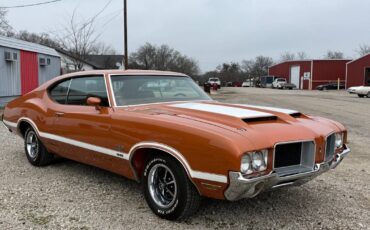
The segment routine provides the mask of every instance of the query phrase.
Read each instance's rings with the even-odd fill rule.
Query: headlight
[[[242,173],[247,174],[249,174],[253,172],[251,166],[251,159],[249,155],[247,154],[243,156],[241,162],[241,169],[240,169]]]
[[[241,172],[245,174],[250,174],[254,172],[256,172],[263,171],[267,169],[268,151],[269,150],[262,150],[260,151],[251,152],[247,154],[246,154],[242,157],[241,168]]]
[[[335,136],[335,147],[337,148],[341,148],[343,145],[343,133],[336,133]]]

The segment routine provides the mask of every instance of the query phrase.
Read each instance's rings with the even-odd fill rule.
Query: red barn
[[[360,86],[364,85],[366,86],[370,86],[370,54],[368,54],[360,58],[347,63],[346,83],[346,87],[348,88],[354,86]]]
[[[321,60],[302,60],[286,61],[269,67],[268,72],[269,75],[285,78],[290,82],[294,84],[301,89],[315,89],[317,85],[333,82],[337,82],[339,77],[341,82],[345,83],[346,79],[346,63],[351,60]]]

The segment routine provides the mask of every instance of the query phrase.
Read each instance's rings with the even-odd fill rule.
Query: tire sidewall
[[[143,172],[143,179],[142,183],[144,196],[149,206],[154,213],[159,216],[163,218],[172,220],[180,216],[185,207],[188,194],[186,194],[187,190],[185,184],[187,181],[186,174],[181,165],[174,160],[168,157],[164,156],[155,156],[157,157],[150,158],[147,163]],[[150,194],[148,186],[148,175],[152,167],[158,164],[163,164],[167,166],[172,172],[174,176],[176,181],[177,191],[177,195],[172,205],[166,208],[160,207],[154,202]]]
[[[27,129],[27,130],[25,134],[24,143],[24,145],[25,153],[28,160],[31,164],[36,165],[38,164],[41,158],[41,151],[42,151],[41,147],[41,143],[39,138],[36,132],[31,128]],[[37,139],[37,145],[38,149],[37,150],[37,154],[34,158],[30,156],[27,150],[27,137],[30,132],[33,132],[35,136]]]

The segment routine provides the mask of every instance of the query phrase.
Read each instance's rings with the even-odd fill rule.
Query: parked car
[[[272,88],[285,89],[292,89],[297,87],[294,84],[290,83],[287,82],[285,78],[276,78],[272,83]]]
[[[360,97],[364,97],[367,96],[365,97],[370,98],[370,86],[364,86],[362,87],[361,87],[357,89],[356,90],[357,95]]]
[[[217,84],[218,88],[221,88],[221,82],[219,78],[209,78],[208,83],[212,85],[215,84]]]
[[[323,84],[316,87],[317,90],[337,90],[338,88],[338,83],[329,83],[327,84]],[[340,83],[339,88],[340,89],[345,89],[345,85],[342,83]]]
[[[268,75],[270,76],[261,76],[260,79],[259,83],[259,87],[264,88],[272,88],[272,83],[275,79],[276,78],[278,77],[274,76]]]
[[[253,81],[249,80],[245,80],[242,84],[242,87],[252,87],[253,85]]]
[[[234,82],[233,83],[233,87],[242,87],[242,82],[236,81]]]
[[[356,94],[357,89],[359,89],[364,86],[357,86],[355,87],[349,87],[347,90],[348,93],[352,94]]]
[[[201,196],[234,201],[244,198],[251,198],[268,189],[292,185],[300,185],[329,170],[338,166],[350,150],[347,146],[347,131],[342,124],[328,119],[306,115],[294,110],[239,104],[221,103],[213,100],[189,77],[183,74],[170,72],[130,70],[103,70],[78,72],[58,77],[7,104],[2,120],[7,129],[23,138],[25,153],[29,163],[35,166],[48,166],[56,155],[98,167],[118,174],[142,183],[144,197],[151,210],[159,217],[172,220],[184,219],[194,213],[200,205]]]
[[[279,88],[279,86],[283,83],[287,83],[286,79],[284,78],[275,78],[275,79],[272,83],[272,88]]]

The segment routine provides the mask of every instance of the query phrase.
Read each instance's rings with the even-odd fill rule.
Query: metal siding
[[[0,45],[0,97],[15,96],[21,95],[21,90],[20,69],[20,54],[19,50],[2,47]],[[6,61],[5,62],[4,52],[7,51],[14,53],[17,53],[17,60],[12,62]]]
[[[49,58],[50,60],[50,65],[42,66],[39,65],[38,68],[39,77],[38,80],[38,84],[40,85],[50,80],[55,77],[59,76],[60,74],[61,65],[60,58],[52,56],[42,54],[38,54],[38,61],[40,57],[41,58]]]
[[[333,82],[337,82],[338,78],[340,78],[341,82],[345,84],[346,67],[346,63],[350,60],[314,60],[313,69],[313,77],[312,88],[314,89],[319,85]]]
[[[269,75],[271,75],[280,77],[285,78],[290,82],[290,68],[293,66],[300,66],[300,77],[302,77],[305,72],[311,72],[311,61],[287,61],[270,67],[269,70]],[[308,89],[308,81],[304,81],[303,84],[303,89]],[[301,86],[297,85],[298,88]]]
[[[365,68],[370,68],[370,54],[365,56],[351,62],[347,64],[347,88],[354,86],[360,86],[364,85],[365,81]]]
[[[21,72],[21,91],[22,95],[26,94],[34,89],[38,86],[38,64],[37,53],[26,51],[21,50],[20,54]]]

